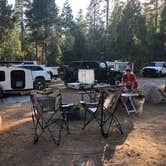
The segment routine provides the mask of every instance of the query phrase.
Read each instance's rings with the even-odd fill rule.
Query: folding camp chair
[[[34,143],[37,143],[42,134],[47,130],[50,135],[50,136],[55,144],[59,145],[60,143],[62,129],[66,129],[68,134],[69,134],[69,128],[67,118],[67,108],[71,107],[73,105],[62,105],[62,97],[60,92],[59,90],[49,95],[37,92],[34,92],[31,97],[32,105],[32,116],[34,128]]]
[[[112,93],[107,88],[107,92],[104,90],[100,90],[100,92],[98,96],[98,102],[88,102],[82,101],[80,102],[82,105],[85,111],[84,118],[84,124],[82,129],[84,129],[89,125],[92,120],[96,120],[101,130],[101,132],[104,137],[108,137],[111,132],[112,134],[113,128],[117,127],[121,134],[123,134],[122,128],[120,123],[116,115],[115,114],[117,110],[117,107],[120,101],[120,97],[121,93],[120,91]],[[89,118],[87,115],[88,113],[90,116]]]

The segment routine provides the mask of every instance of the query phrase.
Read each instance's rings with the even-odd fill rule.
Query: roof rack
[[[20,64],[24,62],[22,61],[0,61],[0,66],[11,66],[15,64]]]
[[[37,64],[37,62],[35,61],[0,61],[0,66],[11,66],[17,64]]]

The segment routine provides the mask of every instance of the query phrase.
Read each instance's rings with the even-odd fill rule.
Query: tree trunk
[[[36,60],[38,60],[38,44],[36,40],[35,44],[36,56]]]
[[[158,0],[156,0],[155,5],[155,27],[157,31],[158,23],[158,6],[159,8]]]
[[[44,46],[45,46],[45,55],[44,60],[44,64],[48,65],[47,62],[47,41]]]
[[[41,63],[43,64],[44,63],[44,59],[45,49],[45,44],[43,40],[42,45],[42,52]]]
[[[108,24],[109,16],[109,0],[105,0],[107,1],[107,5],[106,16],[106,28],[108,28]]]

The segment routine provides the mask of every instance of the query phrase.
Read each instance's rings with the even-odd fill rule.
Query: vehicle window
[[[112,62],[106,61],[106,63],[109,69],[110,68],[114,68],[114,63]]]
[[[0,81],[5,81],[5,72],[4,71],[0,71]]]
[[[121,63],[120,65],[119,63],[119,71],[125,71],[127,67],[128,69],[130,66],[129,65],[125,63]]]
[[[163,63],[156,63],[156,66],[159,67],[163,67]]]
[[[102,68],[105,69],[106,68],[106,64],[103,62],[102,61],[99,65],[101,69]]]
[[[153,62],[149,64],[151,65],[149,66],[162,67],[163,67],[163,63],[157,62],[159,63],[155,62]]]
[[[150,66],[156,66],[156,63],[153,62],[148,65]]]
[[[83,62],[82,67],[86,69],[93,69],[98,68],[98,64],[94,62]]]
[[[22,62],[25,64],[35,64],[32,62]]]
[[[74,62],[70,64],[69,67],[78,68],[80,68],[81,64],[82,63],[76,62]]]
[[[38,71],[43,70],[43,68],[39,66],[18,66],[21,68],[28,69],[32,71]]]
[[[43,68],[39,66],[34,66],[37,68],[33,69],[36,71],[43,70]]]

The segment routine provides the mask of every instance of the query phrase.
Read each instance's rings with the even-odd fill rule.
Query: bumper
[[[159,76],[160,74],[160,72],[156,70],[145,70],[142,72],[143,76]]]

